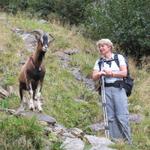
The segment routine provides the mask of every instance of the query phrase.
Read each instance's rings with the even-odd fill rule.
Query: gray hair
[[[97,47],[100,45],[106,44],[107,45],[111,47],[112,50],[113,48],[113,43],[108,39],[102,39],[96,42],[98,43],[96,43]]]

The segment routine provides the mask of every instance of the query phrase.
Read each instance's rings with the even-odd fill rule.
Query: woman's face
[[[104,56],[109,52],[111,52],[111,46],[109,46],[105,44],[100,44],[98,47],[100,54],[104,55]]]

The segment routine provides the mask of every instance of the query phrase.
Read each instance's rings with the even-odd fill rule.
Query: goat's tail
[[[19,87],[19,92],[21,103],[23,99],[23,90],[20,82]]]

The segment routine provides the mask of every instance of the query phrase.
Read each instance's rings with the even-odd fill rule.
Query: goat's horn
[[[51,42],[55,40],[55,38],[50,34],[49,33],[50,39],[51,37],[50,42]]]
[[[43,35],[43,31],[39,29],[37,30],[33,30],[31,33],[35,34],[34,33],[36,34]]]
[[[43,35],[43,31],[41,30],[32,30],[34,31],[30,32],[31,34],[35,35],[37,39],[41,39],[39,38]]]

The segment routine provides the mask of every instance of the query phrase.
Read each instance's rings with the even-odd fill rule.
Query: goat
[[[32,31],[31,34],[35,35],[36,41],[37,39],[37,47],[35,51],[33,53],[28,59],[22,67],[19,76],[19,93],[21,102],[21,106],[24,110],[24,105],[26,101],[24,100],[23,95],[24,91],[28,91],[29,93],[30,98],[29,103],[29,109],[34,111],[36,108],[40,111],[42,111],[41,100],[40,102],[42,86],[45,74],[45,67],[43,63],[43,59],[48,48],[50,44],[54,39],[52,35],[45,33],[40,30],[34,30],[36,31]]]

